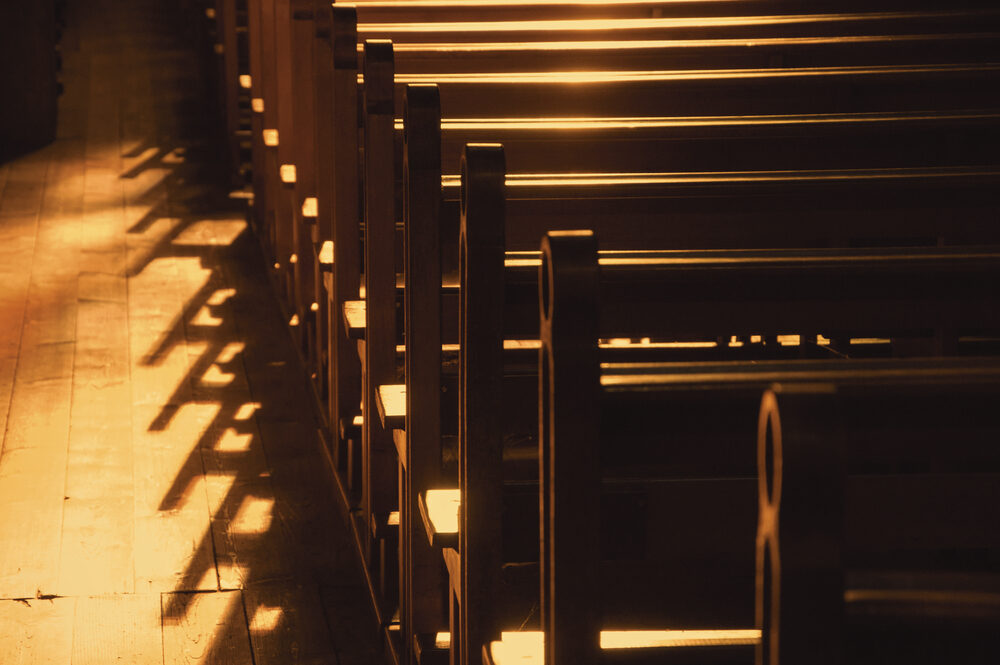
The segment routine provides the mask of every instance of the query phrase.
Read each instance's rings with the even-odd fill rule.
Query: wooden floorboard
[[[380,655],[351,539],[333,503],[337,498],[322,455],[310,390],[264,270],[257,242],[247,225],[245,203],[228,199],[229,178],[222,168],[201,62],[190,40],[191,22],[181,20],[177,4],[148,0],[69,0],[63,43],[63,87],[56,143],[0,167],[0,664],[88,665],[92,663],[185,664],[370,663]]]
[[[146,593],[142,594],[120,594],[77,598],[74,623],[71,665],[106,665],[110,663],[129,663],[135,665],[160,665],[163,661],[163,635],[161,629],[161,594]]]
[[[59,665],[71,663],[74,631],[74,620],[77,598],[55,598],[24,601],[0,600],[0,634],[3,638],[0,642],[0,661],[6,665]]]

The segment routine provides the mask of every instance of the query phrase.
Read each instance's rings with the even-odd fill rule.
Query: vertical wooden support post
[[[403,582],[402,629],[411,663],[414,636],[421,633],[434,633],[443,629],[445,609],[439,592],[445,582],[440,554],[429,546],[419,515],[418,497],[421,492],[438,487],[441,479],[441,287],[442,283],[440,218],[441,196],[441,168],[440,99],[437,87],[432,85],[409,85],[406,90],[404,104],[404,183],[405,269],[404,336],[406,343],[405,369],[406,391],[406,444],[405,475],[401,500],[401,535]]]
[[[348,339],[343,316],[343,302],[358,299],[361,267],[358,143],[357,28],[357,16],[354,7],[333,5],[332,11],[333,99],[333,117],[320,120],[332,124],[333,137],[334,178],[333,227],[334,259],[333,296],[329,304],[331,397],[331,427],[336,438],[357,412],[360,402],[360,365],[354,342]],[[336,446],[339,458],[344,446],[342,441]],[[377,415],[365,413],[365,419]]]
[[[227,161],[234,181],[237,181],[237,173],[240,166],[239,131],[239,100],[240,92],[239,77],[240,73],[237,28],[236,0],[215,0],[218,30],[217,46],[221,51],[221,75],[220,87],[225,123],[228,153]]]
[[[313,56],[314,84],[314,109],[316,185],[316,217],[313,229],[313,243],[318,257],[324,242],[332,241],[335,181],[333,120],[334,116],[334,63],[332,45],[332,6],[329,0],[313,0],[314,22]],[[333,345],[330,303],[334,296],[332,278],[328,292],[324,279],[325,267],[317,266],[314,279],[318,307],[317,318],[317,340],[316,349],[319,377],[322,387],[321,393],[327,397],[326,419],[333,446],[333,458],[339,469],[339,423],[336,419],[333,406],[332,372],[335,365],[332,360]]]
[[[376,406],[378,386],[395,382],[395,349],[396,343],[395,284],[396,268],[394,259],[395,239],[394,176],[394,76],[392,43],[384,40],[370,40],[365,44],[363,97],[365,249],[364,268],[366,298],[365,365],[363,374],[363,496],[362,507],[366,524],[372,524],[395,507],[396,491],[395,472],[396,462],[390,432],[382,425]],[[391,587],[383,582],[383,588]]]
[[[463,665],[478,665],[482,660],[482,649],[500,636],[493,619],[492,607],[497,597],[502,561],[502,434],[504,417],[501,409],[503,381],[503,327],[505,220],[505,166],[503,148],[499,145],[467,145],[462,160],[462,181],[460,251],[459,465],[459,482],[461,501],[459,549],[461,577],[461,661]]]
[[[263,123],[262,135],[258,138],[264,143],[264,154],[262,176],[265,189],[267,205],[264,226],[266,230],[267,249],[269,261],[281,267],[283,259],[279,247],[277,231],[277,220],[280,207],[281,190],[279,178],[279,160],[277,148],[280,141],[280,133],[278,127],[278,106],[277,63],[275,55],[275,7],[277,0],[260,0],[260,26],[259,37],[261,68],[261,99]]]
[[[316,197],[316,146],[314,101],[316,82],[313,69],[314,27],[312,0],[292,0],[291,48],[294,101],[294,132],[293,161],[296,167],[295,195],[292,204],[292,211],[295,222],[295,239],[293,250],[297,256],[297,261],[293,267],[298,298],[297,309],[299,313],[303,348],[310,373],[318,376],[315,351],[316,313],[311,304],[318,301],[315,289],[315,255],[313,243],[313,234],[316,218],[305,214],[303,207],[307,199]]]
[[[266,156],[267,149],[263,142],[263,132],[265,128],[264,99],[264,74],[262,44],[262,29],[263,5],[266,0],[247,0],[248,51],[251,81],[251,149],[252,183],[254,194],[253,217],[257,232],[262,237],[266,235],[270,204],[267,181],[265,174],[267,161]],[[269,249],[266,259],[271,259]]]
[[[279,271],[279,283],[284,287],[283,291],[287,304],[301,321],[302,313],[297,311],[298,291],[295,279],[295,266],[298,258],[294,251],[296,237],[294,195],[294,180],[290,180],[291,174],[297,172],[295,161],[295,127],[293,107],[297,101],[293,83],[291,45],[291,13],[290,0],[274,0],[274,46],[277,123],[280,138],[276,153],[279,173],[281,195],[277,202],[275,235],[277,260],[283,268]]]
[[[835,388],[827,385],[774,387],[763,394],[758,425],[758,482],[759,510],[757,544],[756,622],[762,636],[756,656],[757,665],[806,662],[832,665],[843,662],[844,610],[843,536],[846,469],[844,438],[840,429]]]
[[[599,605],[592,597],[600,569],[600,393],[598,356],[597,295],[599,276],[596,239],[591,231],[551,232],[542,239],[542,261],[539,274],[540,309],[539,424],[541,616],[545,640],[544,655],[546,665],[561,663],[596,665],[599,661]]]

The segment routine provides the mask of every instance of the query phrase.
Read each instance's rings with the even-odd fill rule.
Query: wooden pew
[[[746,293],[740,287],[738,295],[730,285],[721,289],[717,279],[709,289],[720,289],[723,300],[707,299],[708,304],[685,302],[680,303],[684,308],[678,318],[696,327],[682,328],[675,327],[666,333],[668,337],[700,332],[707,337],[712,337],[712,332],[719,332],[718,328],[712,331],[709,324],[704,328],[698,329],[698,325],[705,324],[715,316],[716,326],[722,322],[719,312],[726,312],[729,316],[739,318],[761,316],[753,323],[748,325],[760,327],[761,331],[767,330],[772,332],[780,330],[783,325],[791,329],[800,329],[787,318],[782,324],[781,316],[801,317],[798,321],[817,316],[826,316],[826,324],[812,327],[816,323],[806,325],[812,330],[836,328],[837,314],[842,318],[845,311],[850,312],[860,307],[860,311],[854,312],[858,318],[866,320],[867,324],[861,324],[861,328],[871,330],[870,326],[879,327],[875,320],[883,316],[883,322],[895,321],[898,330],[905,329],[906,311],[895,310],[891,307],[886,307],[886,302],[880,298],[887,298],[892,302],[892,297],[886,292],[876,290],[878,297],[866,303],[861,295],[872,287],[871,279],[866,283],[861,280],[861,275],[867,276],[867,272],[860,271],[858,280],[852,287],[849,280],[842,283],[846,292],[854,292],[854,297],[842,292],[845,300],[835,302],[827,301],[820,307],[809,308],[798,306],[804,300],[796,297],[794,307],[787,300],[783,301],[776,293],[781,293],[782,289],[796,288],[801,287],[807,295],[805,301],[813,297],[817,289],[808,287],[809,280],[797,279],[791,286],[786,279],[778,279],[776,283],[769,283],[767,287],[749,278],[747,273],[740,272],[739,276],[734,276],[733,282],[747,287]],[[479,254],[466,256],[464,264],[468,270],[472,266],[479,274],[476,283],[485,290],[474,294],[463,292],[463,303],[479,303],[481,317],[474,323],[466,323],[463,329],[480,331],[480,335],[474,340],[464,336],[461,343],[463,358],[478,349],[485,353],[492,349],[494,361],[503,345],[499,342],[506,333],[507,337],[519,333],[526,334],[525,330],[518,331],[516,321],[527,320],[530,315],[510,305],[512,296],[508,293],[504,295],[504,279],[499,279],[495,269],[492,273],[486,267],[492,261],[495,265],[497,246],[500,252],[499,256],[502,261],[504,244],[502,240],[498,243],[494,239],[489,246],[490,253],[486,255]],[[489,395],[490,383],[489,376],[496,376],[491,385],[494,389],[503,373],[501,369],[495,373],[480,371],[477,381],[466,381],[461,384],[467,388],[471,386],[487,391],[474,398],[479,405],[490,404],[490,409],[482,408],[477,410],[484,420],[476,419],[474,425],[459,426],[459,438],[467,434],[469,440],[481,441],[483,437],[490,437],[495,441],[499,440],[501,433],[507,431],[501,414],[496,408],[496,404],[504,403],[510,411],[516,412],[516,407],[512,409],[510,404],[499,399],[496,394]],[[648,291],[640,291],[648,296],[652,295],[651,299],[644,301],[634,288],[616,291],[614,296],[606,295],[607,302],[618,303],[621,311],[630,310],[633,305],[641,309],[662,298],[663,289],[659,288]],[[491,464],[464,461],[462,469],[471,464],[477,471],[469,472],[479,482],[471,483],[467,482],[463,484],[463,491],[475,491],[478,497],[480,492],[487,492],[484,476],[490,473],[487,469],[498,469],[502,467],[497,459],[495,465]],[[409,468],[414,462],[414,455],[428,455],[424,462],[431,463],[435,459],[440,459],[440,451],[429,451],[422,446],[407,445],[408,482],[414,483],[413,470]],[[471,215],[473,210],[481,212],[488,211],[492,214],[501,214],[502,200],[499,204],[495,195],[474,208],[470,203],[466,208],[466,215]],[[483,522],[482,515],[470,517],[464,512],[463,523],[467,528],[471,524],[480,533],[480,529],[488,531],[495,528]],[[942,317],[937,320],[946,319],[954,323],[953,314],[948,308],[936,309],[930,307],[920,310],[922,315]],[[758,306],[761,301],[753,299],[753,294],[757,294],[758,299],[775,295],[776,300],[771,307],[757,309],[745,304],[734,305],[731,300],[735,298],[737,303],[743,302],[739,298]],[[420,396],[424,399],[438,391],[432,390],[413,390],[407,389],[407,400],[416,399]],[[897,283],[896,289],[902,284],[915,287],[916,282],[907,282],[922,274],[921,269],[914,268],[914,272],[908,277]],[[822,271],[815,272],[810,271],[811,278],[817,280],[815,285],[829,284],[830,276],[819,277]],[[975,321],[983,321],[984,312],[973,307],[965,312]],[[463,447],[460,442],[459,447],[463,454],[488,454],[478,447]],[[475,597],[467,603],[467,607],[479,608],[484,606],[481,597],[478,602]],[[885,279],[885,286],[893,284],[893,279],[883,272],[874,280]],[[502,324],[496,319],[502,309],[495,304],[507,301],[508,306],[502,308],[504,320]],[[694,288],[699,284],[706,286],[707,282],[690,281],[690,275],[687,281],[681,282]],[[495,545],[484,548],[493,553],[489,556],[498,556]],[[483,331],[491,331],[494,335],[489,339],[484,339]],[[500,483],[499,470],[494,472],[493,480]],[[494,183],[494,191],[502,191],[502,178],[500,186]],[[620,334],[627,331],[612,331],[607,331],[608,335]],[[416,337],[408,335],[409,343],[416,343]],[[864,254],[852,256],[851,261],[859,260]],[[499,499],[494,494],[494,500],[486,505],[495,505]],[[911,259],[898,254],[897,259],[906,261]],[[880,260],[874,260],[874,263],[867,266],[869,270],[873,269],[873,265],[878,264]],[[612,315],[605,318],[620,320],[623,317]],[[813,262],[819,255],[814,253],[808,262]],[[703,297],[707,296],[707,291],[698,291],[699,295]],[[730,323],[722,325],[732,326],[735,319],[729,318]],[[460,405],[459,413],[466,413],[469,407],[464,410]],[[722,262],[728,265],[733,255]],[[482,542],[497,542],[487,537]],[[772,260],[783,254],[771,254]],[[432,347],[432,343],[428,341],[425,350]],[[466,399],[464,389],[459,399]],[[407,418],[412,411],[408,403]],[[929,291],[919,297],[931,296]],[[878,300],[879,306],[873,306],[874,300]],[[469,578],[463,577],[463,584],[467,583]],[[462,587],[463,593],[469,588],[467,585]],[[470,426],[473,430],[472,434],[467,431]],[[516,288],[508,283],[508,289]],[[846,311],[837,307],[849,307]],[[486,597],[490,596],[490,592],[484,592]],[[471,187],[467,186],[466,191],[471,191]],[[716,259],[708,259],[710,264]],[[699,317],[708,317],[698,321]],[[407,298],[411,297],[408,289]],[[486,310],[493,311],[490,315]],[[491,569],[499,570],[498,566]],[[496,223],[491,226],[496,229]],[[466,622],[473,620],[469,617]],[[534,290],[529,287],[528,292]],[[727,331],[734,331],[732,327]],[[434,443],[428,440],[429,445]],[[856,269],[858,264],[853,264]],[[749,271],[755,272],[756,268]],[[713,277],[708,282],[713,282]],[[491,343],[492,338],[496,343]],[[431,367],[426,367],[429,372]],[[501,487],[497,483],[496,488]],[[409,431],[409,421],[407,427]],[[934,297],[929,298],[933,301]]]
[[[270,266],[276,259],[273,236],[275,213],[279,192],[277,179],[278,167],[274,141],[277,125],[275,109],[267,110],[265,98],[274,100],[276,96],[273,52],[274,40],[273,25],[274,21],[273,0],[247,0],[247,17],[251,86],[250,90],[252,118],[251,123],[252,177],[254,194],[253,217],[258,235],[265,239],[265,259]]]
[[[982,368],[935,382],[922,375],[892,389],[864,384],[850,389],[822,384],[804,388],[776,386],[763,395],[757,441],[760,509],[757,543],[757,623],[763,634],[756,662],[881,662],[904,659],[908,662],[989,662],[997,658],[998,595],[997,536],[1000,524],[993,500],[1000,488],[1000,465],[996,443],[1000,427],[995,406],[998,390],[997,375]]]
[[[226,137],[227,155],[227,165],[231,173],[233,185],[241,185],[239,174],[242,164],[240,102],[243,96],[243,89],[240,83],[241,60],[245,54],[241,53],[239,38],[239,32],[246,29],[246,25],[240,22],[246,18],[238,14],[236,0],[214,0],[205,10],[206,17],[212,25],[212,46],[216,59],[216,85],[219,102],[219,111],[223,121],[222,127]]]
[[[337,256],[349,253],[353,254],[353,250],[346,246],[342,251],[337,251],[337,247],[343,246],[343,243],[336,242],[336,237],[342,235],[346,237],[351,237],[347,234],[353,235],[353,231],[344,230],[343,233],[336,231],[332,234],[335,240],[334,244],[335,252],[334,263],[338,265],[338,260]],[[345,418],[344,409],[354,410],[352,406],[340,404],[341,413],[334,419],[341,424],[354,418],[348,413]],[[348,101],[346,104],[337,106],[345,113],[349,115],[354,113],[355,104]],[[373,165],[368,171],[384,175],[387,171],[384,168]],[[346,116],[338,120],[337,125],[351,126],[350,118]],[[337,16],[346,16],[345,22],[350,23],[350,18],[353,13],[349,10],[345,10]],[[352,171],[356,168],[348,161],[342,168],[348,171]],[[338,311],[343,301],[334,303],[333,310]],[[373,71],[381,70],[385,69],[383,65],[372,66]],[[348,394],[347,390],[337,389],[338,394]],[[352,150],[346,150],[342,152],[347,155],[354,154]],[[345,91],[344,96],[349,100],[351,93]],[[354,261],[349,256],[345,260]],[[377,199],[381,200],[380,195],[376,195]],[[346,51],[346,44],[342,47]],[[334,7],[335,13],[338,9]],[[345,217],[344,219],[350,219],[350,217]],[[343,223],[352,223],[346,221]],[[341,283],[346,280],[340,280]],[[346,362],[353,362],[349,360]]]
[[[353,348],[349,349],[349,351],[350,352],[352,356],[353,354]],[[355,292],[356,294],[356,290],[355,288]],[[341,339],[343,339],[342,337]],[[355,399],[356,401],[356,398]]]
[[[599,265],[594,236],[580,233],[552,233],[544,241],[540,285],[542,320],[540,457],[542,461],[542,622],[549,636],[546,662],[597,662],[599,614],[592,598],[600,594],[599,573],[614,575],[615,587],[625,587],[638,569],[640,585],[623,594],[630,608],[643,606],[634,589],[669,581],[653,598],[661,609],[689,593],[680,603],[688,613],[718,590],[720,572],[738,570],[740,556],[699,569],[696,563],[706,553],[676,557],[712,523],[713,532],[743,536],[743,569],[751,537],[746,528],[755,508],[747,482],[710,480],[744,476],[752,465],[749,442],[758,422],[751,410],[770,381],[790,385],[825,381],[832,385],[859,386],[870,399],[873,385],[907,386],[914,381],[946,383],[950,389],[974,379],[998,382],[1000,366],[994,361],[862,361],[696,364],[656,363],[600,366],[596,340],[601,334],[620,334],[623,324],[676,330],[743,318],[739,308],[727,312],[709,295],[716,312],[696,304],[706,282],[679,278],[686,268],[677,270],[661,284],[654,281],[672,271],[650,255],[648,263],[634,258],[627,267],[608,257]],[[599,566],[602,544],[594,516],[601,514],[599,479],[609,475],[638,484],[642,477],[683,479],[671,499],[687,507],[688,517],[672,516],[672,565],[680,565],[684,579],[694,575],[694,588],[669,573],[652,574],[635,561],[619,564],[617,574]],[[463,632],[480,629],[498,636],[497,616],[489,617],[489,608],[497,607],[499,571],[499,529],[465,504],[475,500],[482,511],[491,504],[487,488],[500,489],[501,473],[488,471],[500,468],[498,431],[504,431],[498,410],[482,408],[492,391],[495,404],[500,387],[496,379],[483,392],[476,382],[477,420],[461,430],[474,432],[476,445],[465,445],[465,455],[492,457],[466,472],[477,481],[463,487],[461,528],[482,539],[479,555],[491,561],[489,570],[463,562],[478,573],[464,573],[462,583],[478,575],[482,597],[470,596],[468,585],[462,587],[462,601],[472,608],[486,608],[478,626],[468,622]],[[493,341],[479,337],[468,347],[474,363],[489,362],[493,371],[474,365],[484,375],[500,377],[502,362]],[[813,321],[818,312],[799,310],[796,296],[787,300],[776,286],[753,304],[758,305],[773,297],[776,305],[761,314],[769,321],[784,308]],[[721,633],[712,638],[713,658],[746,660],[746,634],[733,641]],[[633,296],[628,318],[623,304],[630,292],[680,294],[668,284],[688,284],[694,293],[660,303]],[[708,291],[723,293],[749,275],[740,268],[715,281]],[[880,265],[871,274],[875,299],[894,298],[883,290],[888,266]],[[818,315],[836,327],[851,310],[846,301]],[[715,626],[732,630],[724,604],[700,618],[716,616]],[[904,310],[881,311],[907,329],[913,322]],[[476,282],[499,298],[503,289],[481,275]],[[480,307],[480,315],[497,327],[498,308]],[[795,271],[798,279],[819,277],[812,267]],[[954,323],[953,312],[939,311],[929,317]],[[624,464],[608,456],[607,450],[635,457]],[[693,478],[703,478],[712,491],[699,493]],[[870,319],[869,301],[857,313],[859,319]],[[986,323],[974,306],[968,311],[972,321]],[[863,300],[871,296],[862,288],[846,288]],[[466,296],[469,302],[482,302],[483,291]],[[680,638],[668,651],[689,649]],[[479,641],[465,647],[467,655],[477,652]],[[676,623],[672,627],[703,627],[707,624]],[[901,261],[915,260],[925,250],[915,251]],[[496,238],[488,246],[496,264]],[[735,555],[734,540],[721,550]],[[749,585],[744,578],[742,597],[749,595]],[[905,433],[894,450],[906,445]],[[951,423],[961,419],[952,409]]]
[[[572,19],[531,20],[531,13],[512,20],[487,20],[426,22],[418,17],[410,18],[403,16],[399,22],[360,22],[358,30],[361,41],[373,38],[386,38],[398,44],[484,42],[548,42],[569,39],[584,41],[611,39],[627,41],[666,39],[756,38],[761,37],[842,36],[956,31],[967,32],[970,24],[978,23],[981,29],[987,29],[998,18],[994,8],[955,9],[941,10],[937,10],[800,13],[775,12],[762,15],[738,15],[606,20]],[[553,33],[563,33],[553,41]]]
[[[367,387],[362,403],[373,404],[376,387],[389,379],[392,373],[395,342],[392,325],[381,325],[394,319],[391,307],[396,271],[391,264],[391,243],[394,236],[395,218],[393,203],[398,196],[392,185],[394,167],[391,155],[392,98],[392,59],[388,44],[369,42],[365,66],[364,107],[366,111],[365,124],[366,130],[365,163],[365,181],[366,199],[376,203],[378,216],[374,218],[366,203],[366,291],[369,300],[387,304],[380,309],[369,308],[369,315],[380,322],[377,333],[385,338],[376,341],[366,340],[366,364],[374,369],[373,380]],[[380,449],[388,450],[387,438],[384,434]],[[366,433],[364,449],[369,450],[370,435]],[[372,353],[374,346],[382,349],[377,359]],[[382,137],[369,143],[369,133]],[[377,511],[366,506],[365,512],[369,514]]]
[[[440,5],[421,3],[415,14],[407,15],[408,9],[406,4],[381,3],[362,3],[358,6],[363,16],[375,16],[371,13],[384,10],[388,12],[386,16],[395,21],[402,20],[426,20],[428,12],[434,11],[435,7],[442,8],[451,15],[457,7],[461,7],[461,3],[444,3]],[[617,13],[626,5],[632,6],[627,11],[638,9],[640,15],[644,15],[656,3],[618,3],[584,4],[575,7],[566,3],[549,3],[549,9],[556,15],[561,16],[568,11],[586,12],[590,17],[595,17],[592,12],[599,11],[597,18],[607,18],[607,12]],[[528,3],[516,5],[516,10],[508,3],[499,3],[491,6],[476,5],[476,19],[481,20],[497,11],[508,14],[516,14],[521,17],[528,15],[537,16],[540,12],[545,11],[546,3]],[[926,30],[941,30],[943,26],[948,25],[957,30],[962,24],[967,27],[969,19],[967,14],[963,18],[953,11],[950,15],[952,23],[936,14],[932,22],[928,21],[926,16],[922,19],[923,23],[912,24],[914,28],[919,27]],[[705,11],[718,13],[722,7],[725,11],[736,10],[744,12],[751,11],[752,3],[725,3],[713,2],[698,4]],[[672,12],[682,11],[688,14],[697,14],[700,10],[691,3],[663,3]],[[353,60],[351,56],[344,54],[347,46],[338,39],[337,51],[343,54],[337,58],[343,64]],[[321,217],[319,227],[322,242],[317,247],[327,247],[323,243],[332,241],[332,234],[322,232],[326,225]],[[334,124],[339,127],[351,126],[351,118],[340,116]],[[342,274],[339,282],[349,292],[353,291],[353,284],[349,284]],[[354,114],[354,105],[349,103],[340,108],[346,113]],[[978,16],[977,29],[983,29],[987,24],[982,21],[988,17]],[[350,421],[351,418],[334,417],[335,427],[337,423]],[[481,39],[499,39],[487,33],[479,33]],[[770,4],[766,6],[773,12],[781,9],[776,5]],[[337,35],[346,35],[338,22]],[[329,11],[329,3],[319,9],[321,13]],[[832,17],[826,16],[821,22],[830,23]],[[333,12],[338,12],[342,9],[347,13],[351,13],[345,8],[334,8]],[[878,18],[881,23],[886,23],[886,16]],[[329,44],[321,44],[320,49],[330,48]],[[848,24],[858,17],[847,17]],[[323,66],[328,66],[330,58],[326,58]],[[338,390],[337,393],[351,393],[347,390]],[[758,27],[752,29],[759,31],[761,22],[757,21]],[[358,37],[346,36],[347,39],[356,40]],[[339,152],[353,154],[350,149]],[[347,174],[344,178],[351,179],[353,175]],[[349,360],[340,358],[346,364]],[[900,16],[895,16],[895,21],[899,20]],[[349,410],[353,410],[354,406],[348,406]],[[324,35],[330,34],[324,30]],[[340,316],[338,311],[334,316]],[[798,32],[803,32],[799,27]],[[328,194],[328,199],[333,194]],[[342,254],[341,259],[346,259]],[[323,116],[328,118],[329,114]],[[346,185],[344,188],[350,190]]]
[[[544,20],[595,20],[673,18],[691,18],[801,14],[808,12],[817,13],[879,12],[906,10],[941,10],[941,3],[936,0],[912,2],[893,0],[871,3],[815,2],[806,7],[799,3],[780,0],[708,0],[699,2],[668,0],[614,0],[607,2],[544,0],[521,0],[517,2],[466,0],[433,0],[421,2],[404,1],[361,0],[351,3],[361,12],[364,22],[377,23],[466,22]],[[992,7],[988,2],[972,0],[948,5],[951,10],[988,9]]]
[[[399,60],[398,72],[408,74],[561,71],[691,69],[728,69],[737,64],[741,69],[793,68],[854,65],[982,62],[992,60],[996,51],[997,34],[977,25],[974,32],[928,33],[885,35],[774,37],[699,39],[618,40],[538,42],[494,42],[393,44]]]
[[[316,91],[314,68],[315,25],[314,21],[313,0],[291,0],[291,63],[293,98],[293,164],[295,168],[294,196],[292,202],[293,253],[296,259],[292,267],[294,290],[297,297],[293,303],[293,314],[298,317],[301,331],[300,340],[306,363],[318,391],[322,396],[323,386],[319,380],[323,369],[318,339],[325,335],[319,314],[319,288],[314,247],[319,240],[316,224],[316,152],[317,138],[314,99]]]

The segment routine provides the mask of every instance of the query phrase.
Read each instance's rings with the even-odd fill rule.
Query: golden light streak
[[[805,125],[868,123],[895,123],[902,122],[990,119],[1000,118],[1000,114],[993,112],[904,112],[898,113],[873,112],[867,113],[779,115],[733,116],[675,116],[653,117],[548,117],[524,118],[444,118],[441,125],[443,130],[477,130],[482,131],[513,130],[533,131],[546,130],[584,131],[584,130],[677,128],[707,126],[726,127],[761,126],[788,124]],[[397,117],[394,128],[402,132],[403,120]]]
[[[736,80],[762,78],[791,78],[852,75],[880,75],[924,73],[992,72],[1000,68],[996,63],[978,64],[840,66],[787,68],[727,69],[688,70],[560,71],[429,73],[416,73],[396,75],[395,84],[517,84],[576,84],[654,82],[664,82],[686,80]],[[363,75],[358,74],[357,81],[360,85],[364,83]]]
[[[673,185],[755,182],[817,182],[917,178],[938,179],[1000,176],[1000,169],[989,167],[980,168],[956,167],[931,169],[918,167],[882,169],[710,172],[614,173],[520,173],[506,174],[505,185],[509,188],[544,187],[573,187]],[[442,188],[458,188],[461,184],[461,177],[457,175],[443,175]]]
[[[724,645],[754,645],[760,640],[761,632],[756,629],[727,629],[725,630],[602,630],[600,637],[601,649],[608,649],[705,646]]]
[[[395,23],[358,23],[357,30],[360,42],[365,39],[359,35],[370,33],[404,33],[541,32],[598,31],[603,33],[615,31],[741,26],[778,25],[885,20],[945,18],[965,14],[957,11],[938,11],[912,12],[898,11],[892,12],[769,15],[745,16],[597,19],[559,19],[520,21],[470,21]]]
[[[777,335],[776,338],[777,343],[782,346],[800,346],[800,335]]]
[[[946,41],[991,36],[986,33],[981,34],[973,33],[953,34],[944,33],[931,35],[923,34],[897,35],[865,35],[826,37],[729,38],[725,39],[667,39],[524,41],[500,42],[452,42],[430,43],[422,42],[394,44],[394,51],[407,53],[516,52],[537,51],[552,52],[576,50],[610,51],[686,49],[735,48],[756,48],[774,46],[877,43],[890,41],[895,42],[907,42],[927,40]],[[358,51],[363,52],[363,44],[358,44]]]
[[[604,363],[602,367],[601,385],[605,387],[618,387],[659,384],[663,385],[718,382],[737,383],[746,381],[762,383],[804,381],[815,382],[816,376],[815,372],[796,370],[790,367],[784,370],[753,372],[714,372],[694,373],[626,374],[616,373],[614,364]],[[822,378],[825,383],[854,378],[861,376],[870,381],[881,380],[891,380],[908,377],[916,378],[925,376],[938,378],[965,375],[972,371],[968,368],[873,368],[871,369],[834,369],[824,370]],[[993,376],[997,373],[986,368],[977,374],[984,376]]]
[[[673,81],[696,80],[737,80],[847,76],[852,75],[881,76],[910,73],[936,73],[991,72],[1000,69],[1000,64],[988,63],[982,64],[934,65],[893,65],[746,69],[708,70],[664,70],[513,72],[429,73],[400,74],[395,77],[396,85],[433,83],[442,84],[513,84],[518,85],[541,84],[547,85],[563,84],[630,83],[642,82],[663,83]],[[358,82],[363,84],[363,77],[359,75]]]
[[[720,629],[716,630],[602,630],[600,634],[600,647],[605,650],[663,648],[723,646],[752,646],[760,641],[760,631],[755,629]],[[513,663],[542,663],[544,637],[541,631],[505,632],[501,632],[501,640],[491,642],[490,647],[495,665],[509,665]]]
[[[633,6],[652,5],[661,6],[665,4],[663,0],[355,0],[354,4],[366,9],[375,8],[450,7],[479,7],[536,6]],[[705,0],[670,0],[671,4],[682,5],[689,2],[701,2]],[[712,0],[718,3],[729,3],[733,0]]]

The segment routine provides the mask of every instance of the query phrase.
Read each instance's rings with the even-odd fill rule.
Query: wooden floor
[[[176,11],[177,0],[70,0],[69,23],[63,43],[65,93],[61,100],[59,141],[47,148],[0,167],[0,481],[0,664],[208,663],[373,663],[374,630],[351,542],[336,511],[327,468],[320,455],[311,396],[266,279],[242,201],[230,199],[224,172],[216,162],[211,110],[204,106],[204,75]]]

